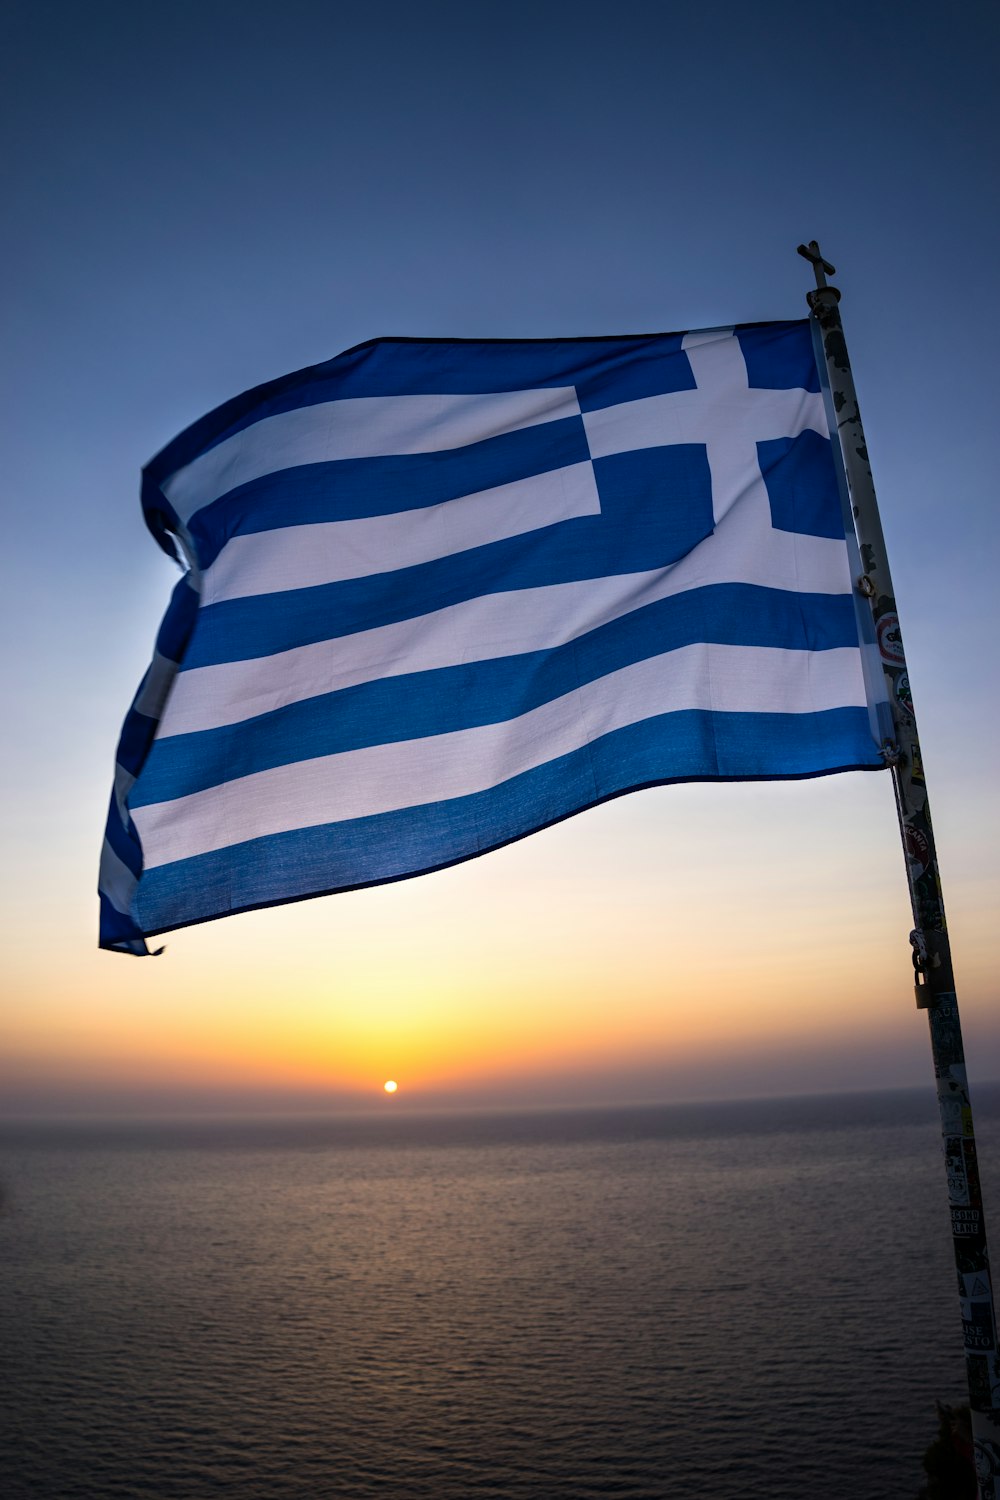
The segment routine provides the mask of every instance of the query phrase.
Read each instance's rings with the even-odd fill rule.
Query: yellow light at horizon
[[[388,1080],[383,1084],[384,1091],[388,1094],[393,1094],[397,1091],[398,1085],[396,1081],[392,1080]]]

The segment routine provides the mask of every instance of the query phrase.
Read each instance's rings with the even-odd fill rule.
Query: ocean
[[[964,1399],[961,1331],[933,1088],[915,1092],[642,1108],[436,1115],[398,1112],[321,1119],[0,1125],[0,1373],[3,1383],[1,1490],[6,1500],[196,1500],[225,1493],[246,1500],[702,1500],[914,1500],[922,1481],[921,1454],[937,1433],[935,1401]],[[974,1097],[988,1211],[1000,1186],[1000,1088],[981,1087]]]

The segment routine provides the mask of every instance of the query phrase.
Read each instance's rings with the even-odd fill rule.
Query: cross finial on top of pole
[[[823,257],[817,241],[813,240],[807,245],[802,243],[797,247],[798,253],[812,264],[816,281],[816,291],[806,294],[810,307],[814,307],[814,300],[840,302],[840,293],[838,289],[827,284],[826,275],[835,275],[835,267]]]
[[[827,287],[826,276],[835,274],[835,267],[823,258],[817,241],[813,240],[808,245],[800,244],[797,248],[798,253],[813,264],[816,279],[817,289],[822,290]]]

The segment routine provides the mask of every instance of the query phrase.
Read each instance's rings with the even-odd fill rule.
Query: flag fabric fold
[[[100,878],[102,947],[144,954],[149,936],[239,911],[416,875],[483,853],[623,792],[668,781],[805,777],[881,766],[877,708],[866,696],[864,617],[855,607],[848,529],[807,320],[680,334],[530,341],[378,340],[236,398],[179,435],[143,472],[143,511],[157,541],[187,562],[121,737]]]

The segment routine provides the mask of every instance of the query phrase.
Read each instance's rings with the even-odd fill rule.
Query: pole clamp
[[[904,755],[898,744],[887,738],[880,747],[879,752],[886,766],[893,769],[903,764]]]

